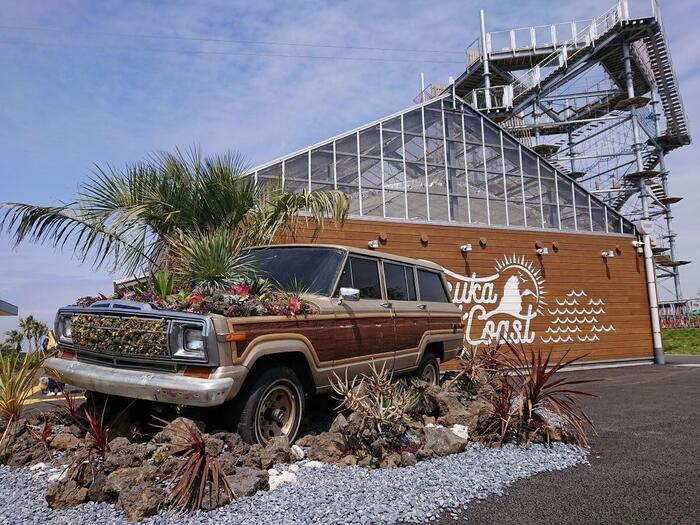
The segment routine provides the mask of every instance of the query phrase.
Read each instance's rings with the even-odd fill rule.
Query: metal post
[[[421,102],[425,102],[425,92],[424,94],[425,88],[425,83],[424,74],[421,70],[420,77],[420,82],[421,96],[420,98]]]
[[[570,163],[570,169],[572,176],[575,171],[575,160],[574,145],[571,128],[567,129],[568,140],[568,144]]]
[[[630,109],[634,143],[632,147],[636,157],[637,168],[639,172],[644,171],[644,164],[642,156],[642,147],[640,141],[640,137],[639,126],[636,106]],[[631,64],[630,45],[628,42],[624,42],[622,47],[628,99],[631,99],[635,97]],[[642,220],[649,220],[649,210],[647,190],[644,177],[639,177],[638,183],[640,199],[642,208]]]
[[[653,254],[651,246],[650,235],[653,226],[650,221],[639,221],[635,224],[642,238],[647,284],[648,295],[650,307],[650,315],[652,327],[653,347],[654,357],[656,364],[664,364],[665,360],[663,346],[661,336],[656,281]]]
[[[480,12],[481,33],[482,45],[482,56],[484,71],[483,75],[484,79],[485,95],[486,109],[490,110],[492,106],[491,103],[490,89],[491,85],[490,79],[489,58],[489,50],[487,47],[487,42],[485,24],[485,14],[483,8]]]

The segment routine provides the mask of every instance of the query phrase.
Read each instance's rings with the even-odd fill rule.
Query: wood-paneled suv
[[[260,274],[281,284],[301,286],[306,292],[302,297],[316,306],[317,314],[291,317],[277,316],[235,317],[157,310],[147,304],[124,301],[100,301],[86,308],[68,307],[58,310],[55,329],[59,342],[60,355],[47,361],[47,369],[59,380],[94,392],[174,404],[207,407],[223,405],[231,426],[249,442],[264,442],[283,433],[294,440],[299,429],[306,397],[328,391],[334,374],[351,377],[367,371],[371,363],[393,369],[396,375],[411,374],[433,383],[439,379],[439,362],[455,358],[462,345],[461,311],[450,301],[442,268],[430,262],[342,246],[294,244],[255,248],[248,255]],[[110,327],[121,319],[137,319],[139,323],[152,323],[147,355],[114,347],[114,333],[108,350],[98,340],[92,346],[76,345],[72,338],[72,318],[87,314]]]

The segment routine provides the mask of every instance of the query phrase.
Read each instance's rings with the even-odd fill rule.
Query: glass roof
[[[383,218],[407,221],[609,233],[635,233],[633,225],[569,177],[563,174],[505,130],[473,109],[458,97],[446,94],[258,167],[250,172],[260,184],[272,181],[282,183],[287,191],[339,189],[345,193],[350,203],[349,217]]]

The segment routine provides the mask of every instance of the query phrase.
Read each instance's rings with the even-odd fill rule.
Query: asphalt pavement
[[[456,523],[485,524],[700,524],[700,357],[667,356],[667,365],[652,365],[570,372],[571,376],[599,378],[603,381],[586,385],[586,389],[600,397],[583,400],[583,406],[598,428],[598,435],[591,438],[590,466],[581,466],[558,472],[540,474],[530,479],[515,483],[504,495],[469,505],[455,521],[447,512],[438,522],[443,525]]]

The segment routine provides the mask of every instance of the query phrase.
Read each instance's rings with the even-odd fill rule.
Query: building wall
[[[327,225],[314,242],[340,244],[365,248],[370,240],[380,239],[380,251],[433,261],[448,269],[452,298],[463,309],[466,326],[465,345],[486,345],[498,338],[497,334],[508,333],[511,340],[553,351],[557,356],[569,349],[572,356],[586,355],[585,359],[591,361],[634,359],[649,359],[653,357],[652,336],[643,256],[637,253],[632,244],[635,236],[625,235],[567,233],[559,231],[533,231],[349,219],[341,230]],[[296,242],[308,242],[312,236],[303,228],[296,238]],[[615,258],[603,259],[601,251],[616,250]],[[536,246],[546,247],[550,253],[541,257],[536,254]],[[460,245],[471,243],[472,251],[462,255]]]

